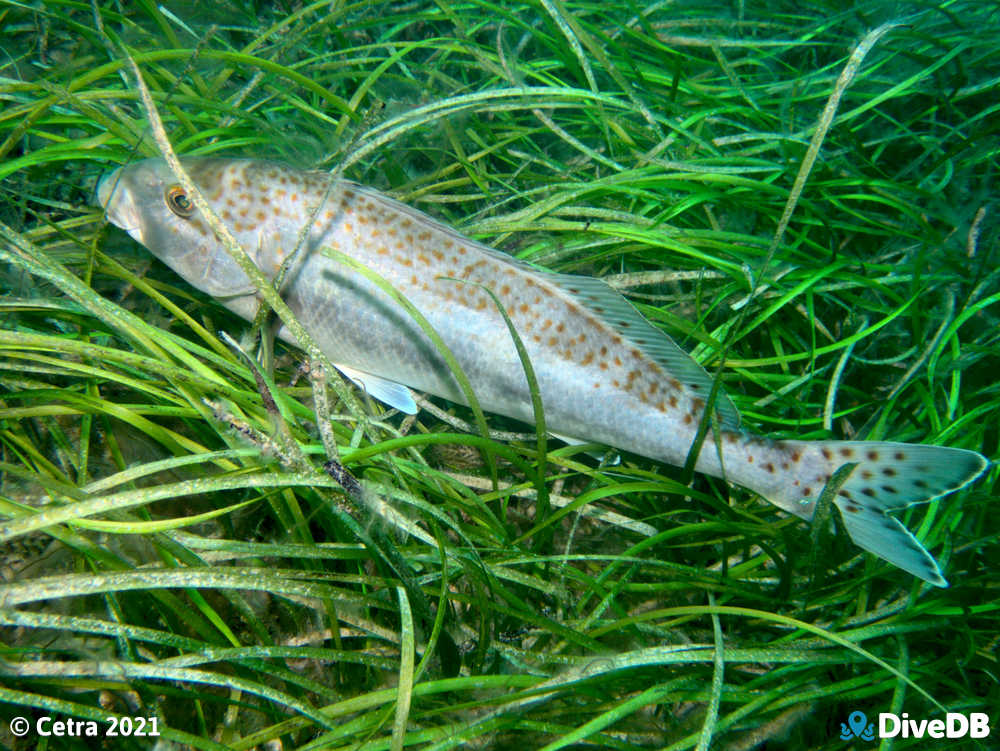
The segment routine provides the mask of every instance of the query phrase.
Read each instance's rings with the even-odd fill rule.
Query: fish
[[[484,410],[533,424],[534,414],[526,371],[499,306],[503,307],[528,354],[543,407],[546,429],[563,440],[604,444],[670,465],[683,466],[705,413],[713,381],[706,370],[603,280],[543,271],[464,236],[439,221],[372,188],[320,172],[299,170],[280,162],[259,159],[183,157],[181,163],[208,202],[267,279],[280,278],[280,296],[333,365],[379,401],[410,414],[417,412],[411,389],[467,405],[465,394],[435,344],[407,310],[371,278],[337,259],[338,252],[385,279],[423,315],[454,355]],[[886,512],[935,499],[966,487],[983,474],[989,463],[979,452],[960,448],[876,441],[774,440],[743,430],[734,402],[722,393],[714,401],[712,425],[695,462],[695,470],[742,486],[788,512],[810,521],[826,483],[846,463],[856,464],[833,498],[846,530],[856,545],[935,586],[949,586],[936,561],[900,521]],[[164,160],[152,157],[105,172],[97,184],[96,201],[108,218],[193,286],[250,321],[260,305],[256,287],[226,251]],[[277,336],[297,344],[283,325]]]

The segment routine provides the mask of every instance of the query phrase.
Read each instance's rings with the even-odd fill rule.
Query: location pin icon
[[[855,711],[850,714],[848,720],[848,724],[856,737],[860,738],[865,729],[867,722],[866,715],[860,711]]]

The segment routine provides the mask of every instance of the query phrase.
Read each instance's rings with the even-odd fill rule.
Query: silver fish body
[[[332,362],[378,398],[408,411],[416,410],[403,385],[463,403],[464,395],[440,353],[414,319],[382,289],[323,249],[348,255],[386,280],[421,312],[459,361],[483,409],[529,422],[534,420],[527,377],[497,303],[503,306],[526,347],[537,379],[548,430],[560,436],[607,444],[674,465],[683,465],[703,414],[711,383],[706,373],[668,337],[645,320],[623,297],[599,280],[540,272],[459,234],[439,222],[376,191],[344,181],[330,185],[328,176],[260,160],[187,158],[183,167],[262,272],[273,278],[298,243],[303,228],[310,225],[302,246],[285,272],[280,292],[291,310]],[[961,449],[880,442],[772,441],[741,432],[735,406],[724,396],[717,400],[721,453],[711,432],[698,457],[696,469],[750,488],[778,506],[809,520],[825,483],[844,462],[859,462],[835,500],[854,542],[934,585],[947,585],[934,560],[899,522],[884,511],[939,497],[965,486],[981,474],[988,462],[978,453]],[[259,306],[255,290],[181,190],[165,162],[153,158],[105,174],[96,194],[111,222],[124,229],[189,282],[248,319]]]

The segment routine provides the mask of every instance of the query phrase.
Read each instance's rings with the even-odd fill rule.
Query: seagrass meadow
[[[957,494],[896,513],[939,561],[951,587],[934,588],[852,545],[829,502],[810,526],[734,485],[594,444],[569,446],[534,427],[419,394],[416,416],[389,410],[298,349],[274,340],[274,314],[244,322],[156,261],[93,205],[96,181],[111,168],[172,149],[179,154],[270,158],[373,186],[536,268],[605,279],[718,379],[751,431],[773,437],[869,439],[950,445],[997,458],[1000,415],[1000,207],[996,199],[1000,145],[1000,8],[991,3],[595,3],[577,0],[392,2],[0,2],[0,749],[95,748],[94,738],[37,735],[38,718],[119,724],[104,749],[701,749],[996,748],[997,739],[863,738],[847,733],[852,712],[942,719],[946,712],[986,713],[1000,726],[1000,548],[994,469]],[[27,735],[12,730],[15,717],[29,719]]]

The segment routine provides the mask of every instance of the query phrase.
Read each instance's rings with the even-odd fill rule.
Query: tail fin
[[[789,441],[782,444],[788,452],[800,451],[807,459],[799,468],[811,475],[829,476],[842,465],[853,462],[859,463],[834,497],[847,531],[855,544],[912,574],[937,586],[949,586],[935,560],[907,529],[895,518],[887,516],[886,512],[933,500],[967,486],[980,476],[989,464],[986,458],[974,451],[938,446],[867,441],[863,442],[831,441],[805,442]],[[811,492],[813,502],[819,495],[819,489]],[[810,516],[814,504],[805,504]]]

